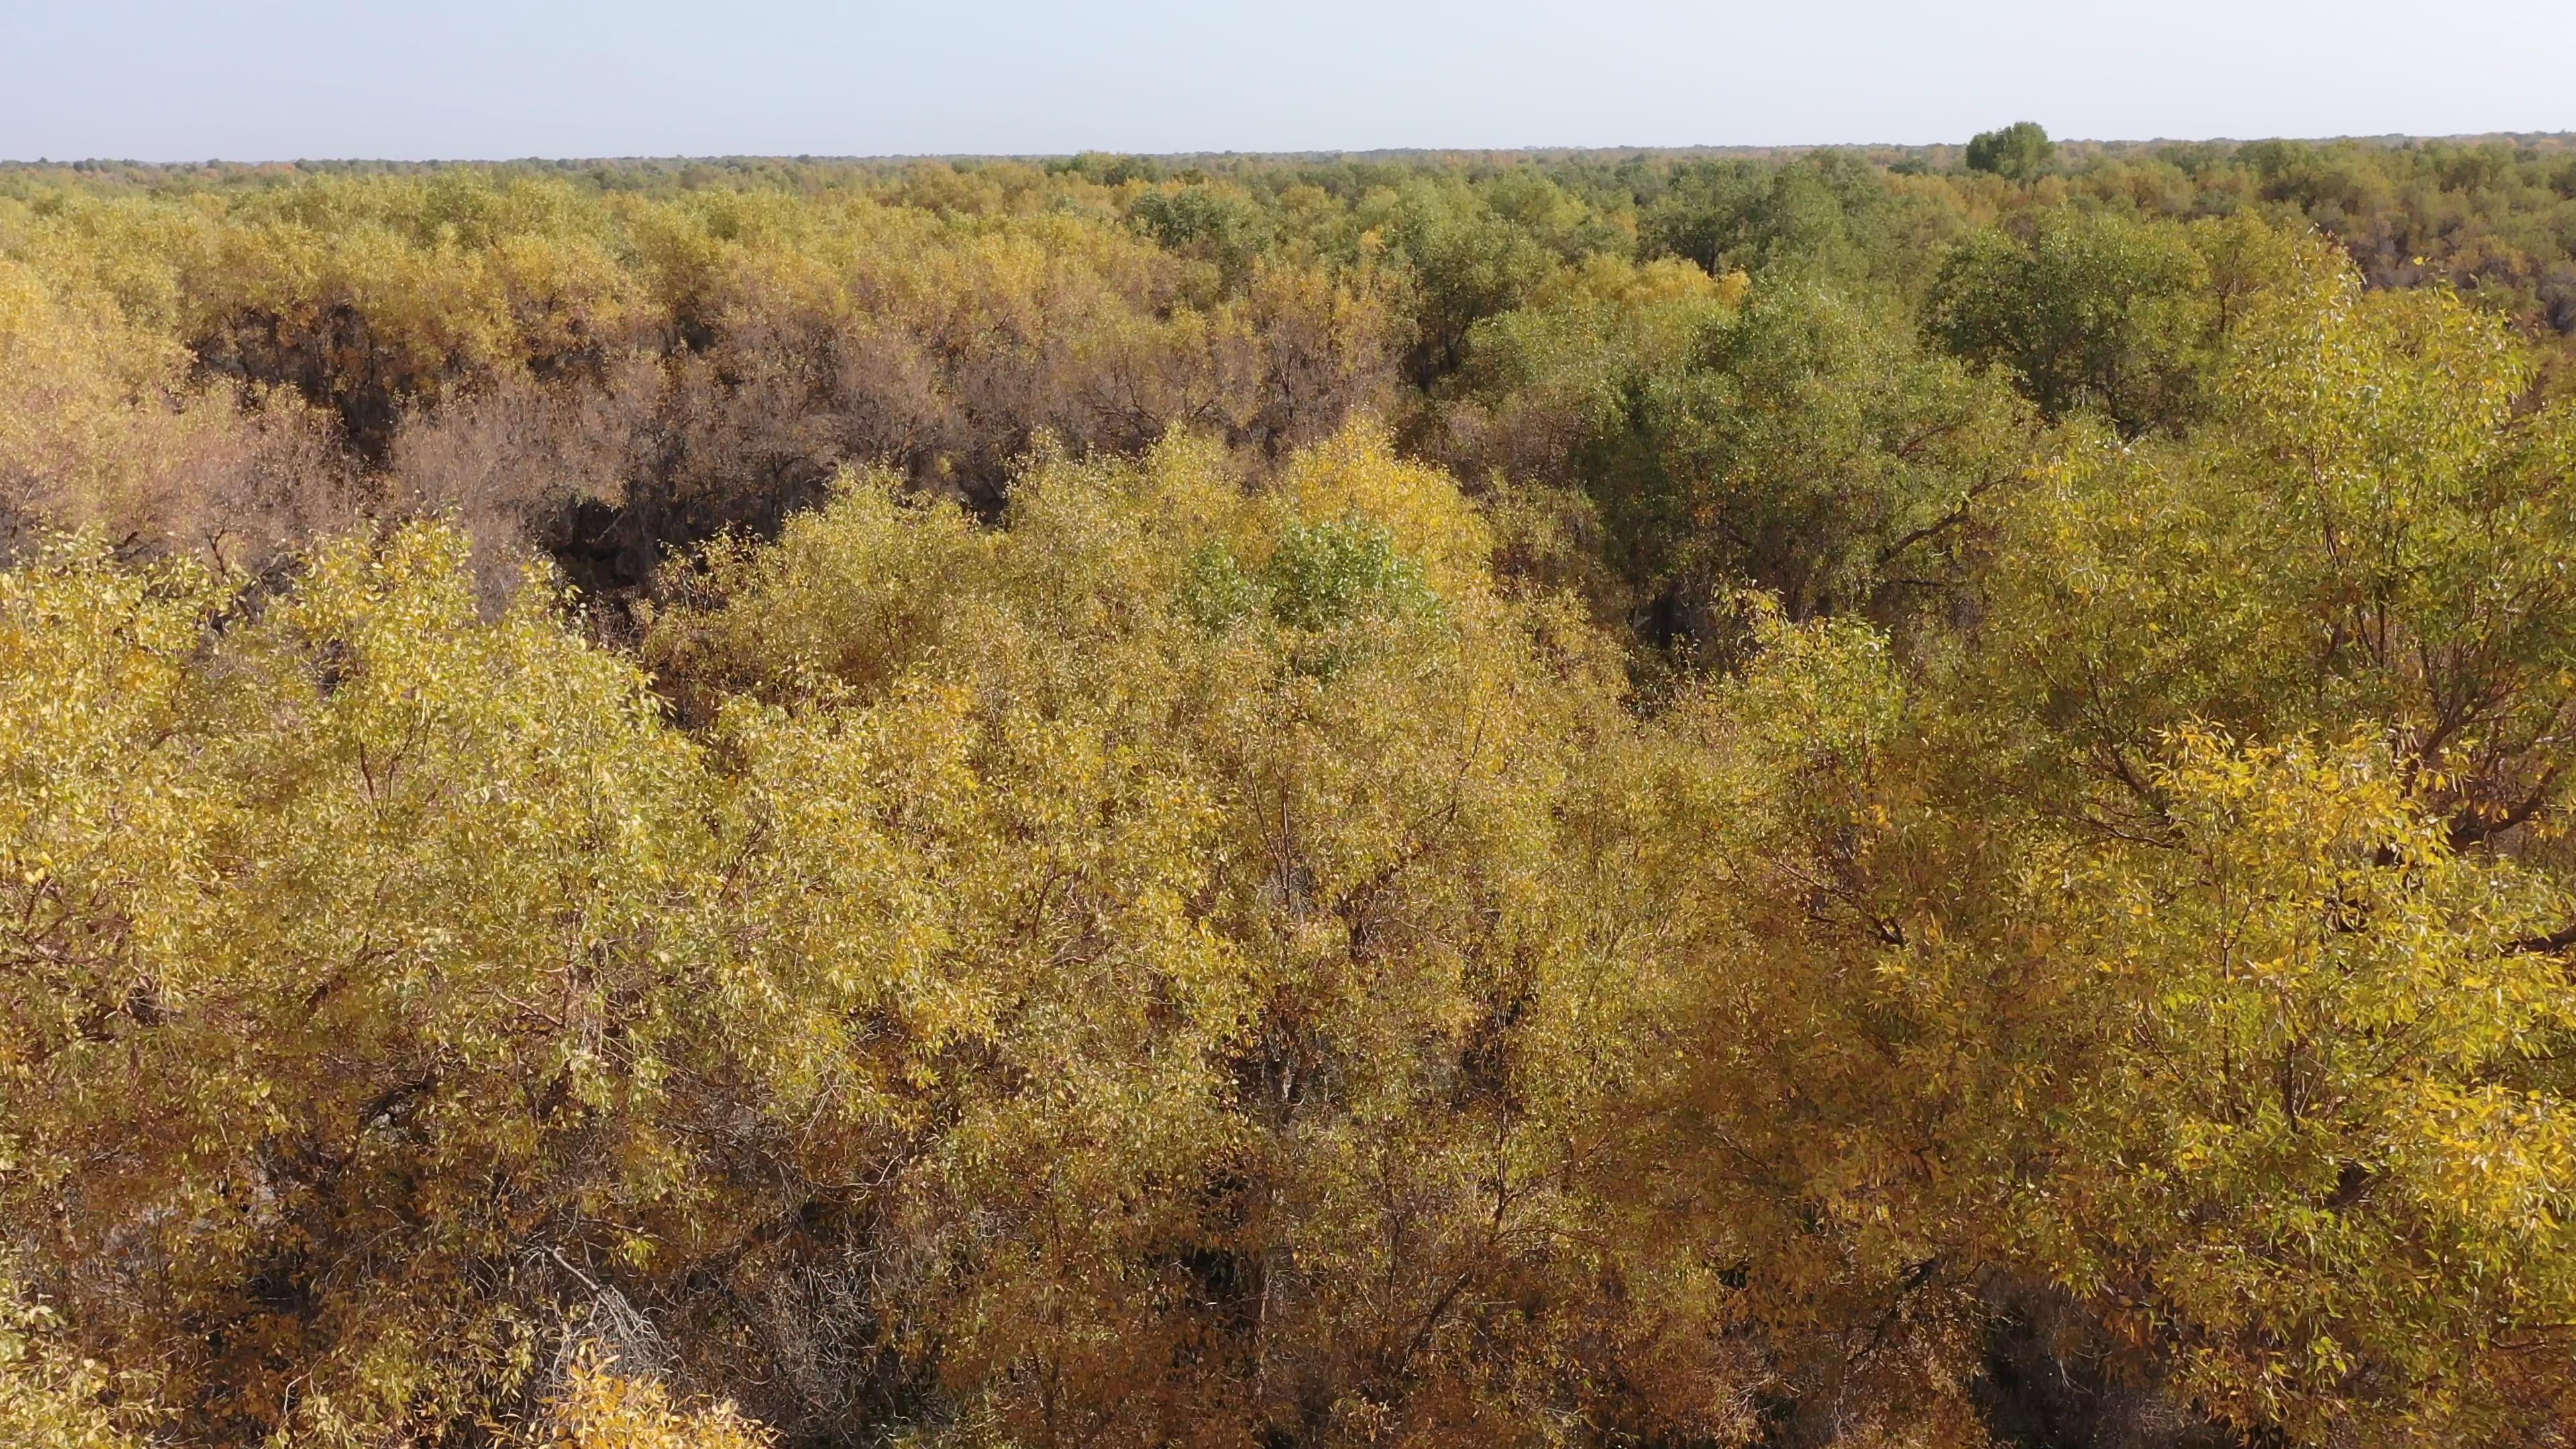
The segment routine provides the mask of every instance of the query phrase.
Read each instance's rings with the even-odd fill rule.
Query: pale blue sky
[[[1874,0],[1593,0],[1593,4],[1449,0],[914,4],[752,0],[686,5],[654,0],[415,0],[399,5],[300,0],[0,0],[0,158],[277,159],[739,154],[1013,153],[1955,141],[2010,119],[2035,118],[2063,137],[2122,138],[2576,130],[2576,0],[2174,0],[2133,4]]]

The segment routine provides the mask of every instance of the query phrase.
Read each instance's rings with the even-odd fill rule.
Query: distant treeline
[[[2562,140],[2060,146],[2026,123],[1954,147],[1810,152],[17,168],[0,171],[0,1443],[57,1449],[169,1446],[1672,1446],[2560,1446],[2576,1404],[2576,155]]]
[[[2554,144],[2294,142],[2055,148],[2031,127],[2038,150],[1962,163],[1967,147],[1702,159],[1668,153],[1307,159],[1084,156],[1032,162],[649,161],[86,168],[0,171],[0,254],[60,345],[85,354],[58,383],[121,398],[148,384],[169,403],[158,445],[0,472],[27,527],[91,516],[117,537],[210,539],[218,525],[177,516],[221,498],[218,546],[249,565],[335,511],[448,510],[484,535],[535,537],[587,584],[638,585],[660,554],[730,526],[772,527],[843,464],[884,462],[990,510],[1015,459],[1043,432],[1077,449],[1138,449],[1177,425],[1273,454],[1366,412],[1475,483],[1492,470],[1569,482],[1581,448],[1609,446],[1568,381],[1669,368],[1695,318],[1687,293],[1763,278],[1789,304],[1869,314],[1835,328],[1878,338],[1869,367],[2008,362],[2050,415],[2093,397],[2127,430],[2184,421],[2208,333],[2206,224],[2232,220],[2333,238],[2377,287],[2446,282],[2541,345],[2553,372],[2576,321],[2576,153]],[[1632,585],[1660,587],[1660,524],[1622,539]],[[1669,452],[1684,424],[1668,417],[1622,428],[1631,451]],[[2054,274],[2001,292],[1999,244]],[[86,502],[56,492],[83,470],[102,475]],[[260,477],[180,481],[203,467]],[[1614,516],[1654,502],[1602,496]]]

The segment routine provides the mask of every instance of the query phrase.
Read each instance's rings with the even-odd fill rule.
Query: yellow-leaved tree
[[[1945,1335],[1991,1430],[2083,1438],[2201,1415],[2234,1433],[2304,1442],[2546,1442],[2567,1411],[2576,1146],[2570,1123],[2568,958],[2576,903],[2563,866],[2566,730],[2576,704],[2568,411],[2517,406],[2528,373],[2499,325],[2439,295],[2364,295],[2341,262],[2311,256],[2302,280],[2266,296],[2232,343],[2220,417],[2191,438],[2126,444],[2076,433],[2005,509],[1971,630],[1908,668],[1844,625],[1778,631],[1752,666],[1674,713],[1730,763],[1676,772],[1672,798],[1713,838],[1733,830],[1744,911],[1763,922],[1736,981],[1708,1001],[1703,1064],[1672,1120],[1708,1180],[1786,1217],[1735,1212],[1751,1280],[1815,1321],[1853,1368]]]

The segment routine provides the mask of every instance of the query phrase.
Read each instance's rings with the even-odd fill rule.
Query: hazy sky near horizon
[[[2038,119],[2057,136],[2118,139],[2576,130],[2576,0],[2137,0],[2124,4],[2026,0],[1592,1],[1340,0],[921,3],[448,0],[395,4],[318,0],[0,0],[10,79],[0,90],[0,159],[500,158],[530,156],[1155,152],[1956,141],[2011,119]]]

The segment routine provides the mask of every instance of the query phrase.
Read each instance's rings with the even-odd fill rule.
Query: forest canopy
[[[1958,148],[1697,153],[0,168],[0,1441],[55,1449],[249,1445],[605,1449],[1004,1445],[2549,1446],[2576,1424],[2576,398],[2576,149],[2563,141],[2098,145],[2014,124]]]

